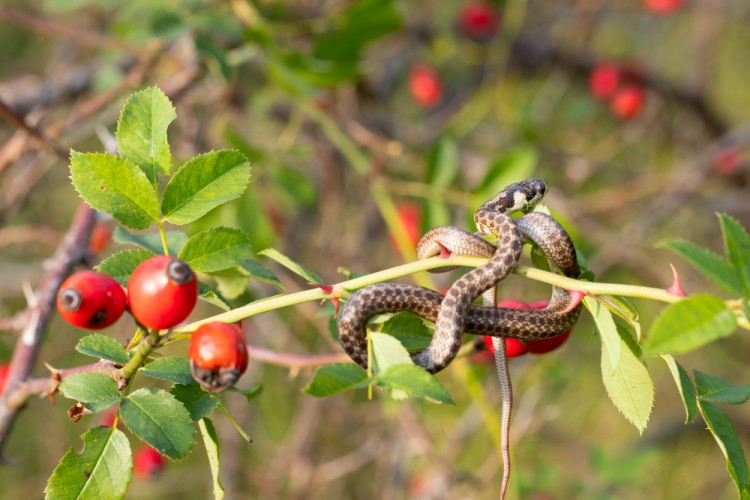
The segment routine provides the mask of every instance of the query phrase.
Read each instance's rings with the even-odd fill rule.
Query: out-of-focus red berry
[[[635,85],[629,85],[617,91],[612,98],[610,102],[610,108],[614,114],[623,119],[628,119],[632,118],[638,114],[643,106],[645,99],[645,93],[642,87]]]
[[[442,84],[439,76],[433,68],[423,63],[413,65],[409,75],[409,88],[413,99],[419,104],[424,107],[431,107],[437,105],[442,98],[443,93]]]
[[[2,363],[0,366],[0,395],[2,395],[4,391],[10,366],[10,363]]]
[[[589,89],[591,94],[595,99],[603,101],[608,99],[614,94],[621,82],[622,76],[621,69],[616,65],[609,63],[600,63],[594,67],[589,76]]]
[[[154,479],[163,471],[167,463],[166,459],[157,451],[149,445],[143,444],[135,451],[133,458],[133,471],[136,476],[145,479]]]
[[[658,14],[667,14],[672,12],[682,7],[684,3],[684,0],[643,0],[643,4],[645,8],[653,13]]]
[[[720,175],[728,175],[732,174],[738,170],[741,164],[741,154],[739,150],[732,148],[728,148],[720,151],[715,158],[712,165],[714,172]]]
[[[113,427],[114,423],[117,416],[118,408],[117,406],[108,408],[99,414],[99,421],[101,425],[108,427]],[[118,422],[118,428],[119,426],[119,420]]]
[[[496,34],[499,24],[499,17],[494,7],[486,2],[480,1],[472,1],[464,5],[459,12],[458,21],[459,30],[467,37],[479,43],[488,41]]]
[[[98,254],[103,251],[111,240],[111,238],[113,231],[112,227],[105,221],[97,221],[94,225],[89,240],[89,250],[94,254]]]
[[[410,202],[403,202],[398,205],[397,208],[398,215],[403,225],[405,226],[407,239],[412,249],[415,249],[420,238],[421,211],[419,206]],[[398,248],[394,237],[390,234],[390,240],[391,244],[394,249]]]

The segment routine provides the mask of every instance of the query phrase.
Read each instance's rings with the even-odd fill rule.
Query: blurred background
[[[655,247],[662,238],[684,238],[721,253],[723,243],[714,212],[727,212],[749,226],[750,78],[750,4],[744,0],[408,1],[398,0],[314,1],[3,0],[0,13],[0,101],[7,107],[0,122],[0,318],[10,318],[25,307],[24,286],[37,286],[47,260],[67,230],[79,200],[68,179],[68,166],[12,123],[18,116],[66,149],[103,152],[111,143],[119,111],[130,93],[155,83],[174,101],[178,116],[169,133],[176,163],[211,149],[236,148],[252,160],[252,183],[243,197],[214,211],[188,228],[191,233],[219,223],[247,230],[256,252],[272,245],[333,283],[344,279],[339,268],[365,274],[414,260],[414,243],[425,230],[441,223],[470,228],[473,210],[507,184],[531,176],[545,178],[551,188],[545,202],[569,231],[600,281],[667,288],[673,262],[688,293],[719,291],[675,256]],[[481,354],[465,356],[438,376],[457,403],[451,406],[352,392],[320,400],[301,393],[312,372],[254,360],[239,386],[263,383],[264,393],[248,405],[241,397],[225,398],[228,407],[255,441],[247,446],[222,414],[213,416],[221,438],[222,480],[229,498],[497,498],[502,467],[492,441],[500,395],[492,364]],[[598,339],[586,314],[563,347],[545,356],[529,355],[509,361],[516,394],[511,436],[514,465],[510,496],[537,499],[736,498],[723,456],[702,422],[685,426],[682,405],[669,372],[655,359],[648,363],[657,388],[651,423],[642,436],[613,408],[601,383]],[[0,469],[0,498],[39,498],[50,474],[68,447],[80,450],[80,434],[103,418],[91,415],[72,425],[65,414],[70,402],[59,396],[56,404],[32,400],[16,425],[6,454],[18,463]],[[307,355],[341,352],[331,333],[330,308],[311,303],[251,318],[244,323],[250,344],[283,353]],[[201,443],[183,463],[160,464],[135,476],[127,498],[205,498],[211,496],[211,476]],[[747,384],[750,345],[741,333],[680,358],[684,366]],[[47,375],[41,360],[59,368],[91,362],[73,350],[81,334],[55,317],[47,333],[35,376]],[[529,301],[548,297],[549,287],[513,276],[502,285],[502,298]],[[231,294],[238,305],[279,292],[268,284],[242,282]],[[747,451],[750,417],[745,406],[726,410]],[[634,300],[646,331],[663,305]],[[310,286],[268,260],[290,293]],[[0,330],[0,363],[8,361],[17,337]],[[444,290],[455,276],[418,276]],[[104,237],[99,258],[126,248]],[[107,332],[123,341],[134,333],[124,323]],[[219,312],[204,304],[193,314],[198,319]],[[170,352],[184,356],[188,347],[178,342]]]

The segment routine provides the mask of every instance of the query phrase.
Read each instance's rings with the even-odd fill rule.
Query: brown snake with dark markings
[[[578,278],[580,273],[574,246],[567,232],[549,215],[537,212],[513,219],[510,214],[531,209],[546,193],[545,182],[535,179],[528,179],[505,188],[475,212],[474,220],[480,232],[498,235],[497,249],[479,236],[453,227],[446,226],[434,228],[422,237],[417,248],[419,259],[439,254],[442,247],[455,254],[485,256],[490,258],[486,264],[470,271],[455,282],[444,297],[433,290],[411,285],[380,283],[360,289],[346,303],[339,316],[337,325],[340,343],[348,355],[363,368],[368,368],[366,320],[376,314],[409,311],[435,323],[435,331],[429,346],[411,354],[413,362],[433,373],[443,370],[455,357],[461,346],[464,332],[501,338],[514,338],[528,341],[556,336],[571,328],[577,320],[581,310],[580,304],[567,312],[572,298],[567,290],[555,286],[548,306],[541,310],[519,310],[494,307],[494,297],[489,305],[473,305],[477,298],[494,287],[511,273],[519,261],[524,241],[538,245],[549,261],[567,277]],[[501,497],[505,494],[509,470],[507,439],[511,392],[502,342],[494,341],[496,348],[500,352],[496,358],[505,401],[503,415],[503,449],[505,469]]]

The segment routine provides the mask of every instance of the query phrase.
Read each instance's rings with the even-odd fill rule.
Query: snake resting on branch
[[[579,278],[580,271],[574,246],[568,234],[554,218],[541,212],[532,212],[517,218],[510,218],[511,213],[529,211],[546,194],[546,183],[537,179],[529,179],[509,186],[478,208],[473,217],[480,234],[475,234],[450,226],[435,227],[424,235],[417,246],[417,255],[421,259],[445,253],[488,257],[487,263],[466,273],[453,284],[444,296],[430,289],[411,285],[384,283],[367,286],[356,292],[346,303],[339,315],[337,325],[340,343],[351,359],[364,368],[368,366],[367,320],[377,314],[410,311],[435,324],[434,334],[428,346],[411,354],[412,361],[432,373],[442,370],[455,358],[461,346],[464,333],[495,337],[493,341],[503,396],[503,426],[502,430],[504,473],[501,496],[505,494],[509,472],[508,433],[512,396],[512,392],[506,363],[503,338],[514,338],[524,341],[547,338],[558,335],[571,328],[577,320],[581,310],[580,304],[571,309],[571,295],[567,290],[554,286],[548,306],[541,310],[521,310],[495,307],[495,286],[513,271],[520,258],[524,242],[529,242],[539,247],[552,265],[568,278]],[[497,248],[481,237],[481,233],[497,235]],[[472,304],[484,294],[484,305]],[[451,268],[440,268],[433,271],[440,272]]]

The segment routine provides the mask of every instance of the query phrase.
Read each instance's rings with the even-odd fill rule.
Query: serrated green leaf
[[[393,365],[373,377],[373,382],[382,387],[399,390],[437,403],[454,404],[453,400],[437,378],[432,375],[423,368],[413,364],[402,364],[400,365]]]
[[[145,229],[155,223],[160,217],[158,198],[145,173],[134,164],[126,159],[109,154],[89,153],[81,153],[73,151],[71,155],[70,173],[72,181],[76,189],[90,206],[98,211],[112,215],[122,225],[135,229]]]
[[[162,454],[173,460],[182,460],[190,451],[194,443],[194,430],[189,412],[173,395],[161,389],[151,387],[138,389],[123,400],[120,406],[120,415],[123,421],[132,432],[142,440],[146,442]]]
[[[730,265],[718,255],[710,251],[688,241],[682,240],[667,240],[659,243],[656,247],[666,248],[678,254],[690,263],[693,267],[707,278],[723,288],[726,291],[733,296],[741,296],[743,292],[742,284],[739,278]]]
[[[660,356],[667,364],[676,384],[684,405],[686,414],[685,424],[694,420],[698,413],[698,409],[695,390],[693,383],[685,369],[669,354],[664,354]]]
[[[223,227],[216,227],[193,235],[185,244],[179,254],[179,258],[189,264],[194,271],[203,272],[211,272],[224,270],[244,262],[249,255],[251,250],[249,236],[242,230]]]
[[[720,224],[724,238],[725,248],[727,258],[740,282],[744,298],[750,297],[750,236],[742,225],[735,219],[725,214],[718,214]]]
[[[222,500],[224,497],[224,490],[220,480],[220,449],[218,436],[211,420],[207,418],[203,418],[198,423],[199,428],[202,436],[212,474],[213,494],[215,500]]]
[[[250,175],[250,167],[245,157],[239,152],[228,150],[221,150],[198,155],[187,162],[178,169],[164,190],[162,202],[162,212],[169,222],[180,225],[193,222],[217,206],[239,197],[246,189]]]
[[[357,386],[368,379],[367,372],[356,364],[345,363],[347,364],[334,364],[326,365],[316,369],[310,382],[302,391],[316,397],[327,397]]]
[[[99,272],[110,276],[123,286],[127,286],[128,281],[130,276],[137,266],[146,260],[154,256],[154,254],[146,250],[127,250],[116,253],[102,261],[95,269]]]
[[[408,350],[414,350],[421,349],[427,346],[431,340],[432,336],[429,330],[425,325],[423,319],[411,312],[403,312],[394,315],[384,323],[380,331],[389,335],[395,338]]]
[[[232,309],[231,305],[228,301],[222,294],[206,285],[205,283],[199,282],[198,291],[199,293],[198,298],[223,310],[228,311]]]
[[[322,284],[323,280],[316,274],[301,264],[297,263],[274,248],[269,248],[257,253],[260,255],[270,258],[311,283]]]
[[[167,138],[167,129],[169,125],[176,117],[176,112],[170,100],[156,87],[150,87],[132,95],[127,101],[122,109],[118,122],[116,134],[119,155],[128,159],[141,168],[153,185],[157,183],[157,172],[161,172],[168,177],[171,173],[172,159]]]
[[[703,373],[697,370],[694,370],[697,394],[700,399],[717,403],[724,403],[736,405],[745,403],[750,397],[750,385],[734,386],[721,378]]]
[[[244,396],[247,402],[251,401],[263,393],[264,388],[262,384],[259,384],[246,389],[241,389],[236,387],[232,387],[226,392],[231,392],[240,394]]]
[[[718,298],[707,294],[696,294],[667,307],[655,321],[644,348],[644,353],[648,355],[654,355],[662,353],[670,353],[674,354],[688,352],[719,338],[731,335],[736,326],[736,318],[733,312],[727,308],[724,302]]]
[[[170,393],[174,395],[176,399],[182,403],[188,411],[193,421],[198,421],[210,414],[216,407],[219,402],[216,396],[209,392],[202,389],[198,383],[192,383],[188,385],[184,384],[176,384],[170,389]]]
[[[121,393],[118,391],[116,382],[111,378],[99,373],[91,372],[84,372],[70,375],[65,378],[59,388],[62,394],[67,398],[83,403],[87,410],[95,413],[106,409],[120,402],[122,398]]]
[[[394,365],[408,364],[412,363],[410,355],[399,341],[393,337],[387,334],[372,332],[370,337],[372,348],[373,373],[379,373]]]
[[[270,270],[261,264],[253,260],[248,259],[241,264],[242,268],[248,272],[253,279],[270,284],[278,288],[279,290],[284,291],[285,287],[279,278]]]
[[[750,494],[750,480],[747,463],[741,444],[734,428],[723,412],[711,403],[704,401],[699,401],[698,405],[702,416],[722,452],[727,460],[728,469],[741,496]]]
[[[601,339],[603,354],[606,354],[610,364],[610,371],[616,370],[621,356],[621,340],[617,331],[616,325],[609,310],[600,302],[594,297],[588,296],[583,299],[584,304],[592,315]]]
[[[654,387],[653,382],[645,366],[631,350],[626,342],[618,337],[620,344],[620,361],[613,370],[607,351],[602,350],[601,364],[602,378],[609,397],[617,408],[630,422],[634,424],[641,434],[646,428],[653,405],[654,395]]]
[[[114,229],[113,238],[116,243],[137,245],[155,254],[162,254],[164,253],[161,235],[157,232],[141,234],[134,234],[130,233],[118,226]],[[169,250],[171,256],[177,256],[189,237],[184,232],[177,230],[172,230],[170,231],[165,231],[165,236]]]
[[[95,498],[119,499],[124,498],[131,478],[133,465],[131,447],[124,433],[115,428],[100,426],[89,429],[82,437],[84,448],[79,456],[73,449],[69,449],[56,467],[45,488],[45,499],[50,500],[61,500]]]
[[[180,384],[192,384],[194,381],[190,369],[189,359],[185,358],[173,356],[167,356],[158,359],[144,366],[139,372],[145,375],[154,378],[171,381]]]
[[[76,350],[82,354],[110,361],[114,363],[123,365],[127,363],[130,359],[129,355],[122,345],[118,341],[111,337],[99,334],[93,334],[81,338],[76,346]]]

